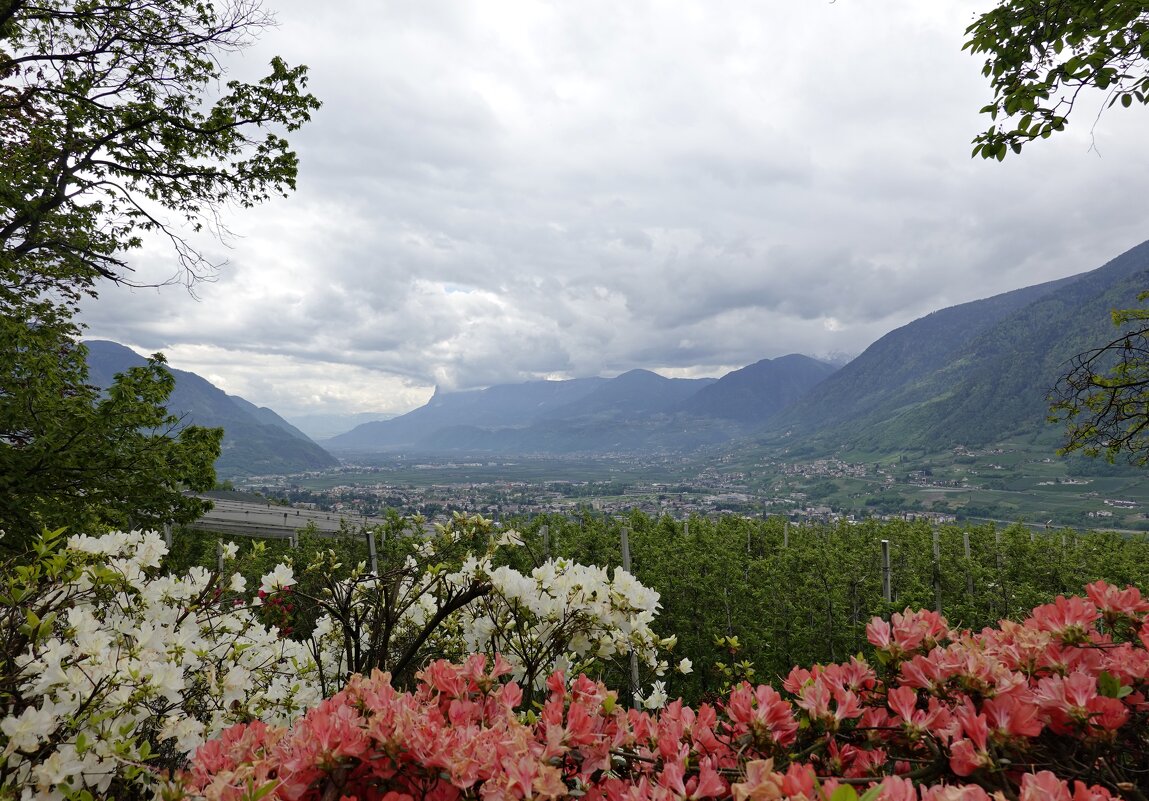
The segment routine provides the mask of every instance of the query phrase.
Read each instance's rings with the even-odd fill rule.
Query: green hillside
[[[177,383],[167,405],[170,411],[189,425],[224,428],[222,452],[214,467],[221,478],[245,475],[280,474],[335,467],[337,460],[269,409],[258,407],[243,399],[230,396],[197,374],[169,368]],[[108,387],[115,374],[144,363],[144,359],[133,351],[114,342],[87,341],[89,378],[95,386]]]
[[[1149,243],[1145,243],[1092,272],[936,312],[888,334],[770,424],[764,443],[802,440],[802,453],[812,455],[847,449],[881,453],[905,450],[942,451],[959,445],[979,446],[1009,438],[1027,437],[1054,450],[1060,431],[1046,422],[1049,392],[1074,355],[1111,338],[1110,309],[1136,305],[1137,294],[1149,284]]]

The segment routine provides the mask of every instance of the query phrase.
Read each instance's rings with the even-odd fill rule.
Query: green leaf
[[[858,801],[858,793],[852,785],[845,784],[838,787],[831,794],[828,801]]]

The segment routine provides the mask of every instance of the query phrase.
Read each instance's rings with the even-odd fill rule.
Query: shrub
[[[153,769],[179,767],[200,743],[236,723],[257,720],[283,725],[321,700],[314,661],[305,647],[262,625],[242,596],[243,580],[196,567],[180,577],[157,574],[166,545],[155,533],[119,533],[97,538],[76,535],[63,544],[61,531],[37,541],[31,564],[5,564],[0,590],[0,798],[15,798],[24,793],[40,798],[137,797],[154,781]]]
[[[859,659],[792,670],[780,689],[741,683],[716,705],[702,704],[695,710],[676,701],[657,713],[622,708],[614,692],[582,675],[568,685],[561,671],[549,676],[546,699],[536,711],[518,712],[522,694],[507,663],[475,655],[461,664],[435,663],[422,672],[416,690],[400,694],[382,672],[359,678],[289,728],[253,724],[234,728],[197,751],[190,767],[166,791],[171,798],[381,799],[385,801],[583,797],[590,801],[663,801],[711,798],[758,801],[783,798],[846,801],[858,798],[894,801],[1004,801],[1142,799],[1149,793],[1148,765],[1149,605],[1137,591],[1097,582],[1085,594],[1037,607],[1023,623],[1006,622],[978,633],[951,630],[937,613],[911,611],[872,621],[868,630],[878,664]]]

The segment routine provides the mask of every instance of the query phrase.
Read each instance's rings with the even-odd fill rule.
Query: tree
[[[290,67],[276,58],[267,77],[253,84],[226,80],[221,60],[227,52],[241,49],[272,21],[255,0],[226,0],[219,4],[182,0],[0,0],[0,310],[39,308],[60,302],[70,307],[102,278],[129,283],[131,270],[124,256],[150,233],[168,237],[180,258],[184,282],[193,282],[214,268],[165,215],[173,212],[192,232],[219,228],[218,211],[223,204],[252,205],[295,187],[297,157],[276,130],[297,130],[320,104],[306,92],[306,67]]]
[[[219,454],[222,430],[181,425],[163,406],[175,383],[159,355],[119,376],[105,394],[87,383],[86,350],[55,329],[27,329],[7,318],[0,318],[0,358],[6,367],[0,373],[0,528],[4,533],[0,547],[17,551],[42,530],[66,526],[76,534],[104,528],[161,527],[164,522],[191,522],[206,511],[206,503],[183,492],[211,490],[216,476],[212,465]]]
[[[992,127],[975,138],[973,155],[1002,160],[1009,151],[1020,152],[1024,144],[1064,129],[1082,91],[1090,87],[1107,92],[1107,106],[1149,103],[1149,6],[1139,0],[1002,0],[997,7],[982,15],[966,30],[968,38],[963,49],[986,56],[983,71],[995,93],[993,102],[980,109],[994,120]]]
[[[40,526],[151,525],[197,517],[203,504],[180,493],[212,487],[221,431],[181,425],[163,408],[174,382],[159,356],[119,377],[105,393],[87,385],[84,349],[75,342],[81,330],[72,317],[81,298],[95,295],[99,281],[133,284],[127,254],[151,235],[168,238],[182,265],[177,277],[189,286],[215,269],[187,237],[199,231],[222,232],[219,213],[224,205],[249,206],[295,188],[297,158],[280,132],[297,130],[320,104],[306,91],[306,69],[273,59],[269,74],[254,84],[225,79],[225,55],[243,48],[272,21],[255,0],[106,0],[0,0],[0,526],[17,545]]]
[[[1124,452],[1130,462],[1140,465],[1149,464],[1149,309],[1136,308],[1112,311],[1113,325],[1128,329],[1109,343],[1075,356],[1068,372],[1060,378],[1052,393],[1050,422],[1064,421],[1067,426],[1066,442],[1061,453],[1079,451],[1094,457],[1104,454],[1111,464]],[[1149,300],[1149,291],[1139,294],[1139,301]]]

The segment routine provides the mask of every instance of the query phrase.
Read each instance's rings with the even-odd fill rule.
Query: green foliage
[[[0,528],[6,533],[0,545],[17,550],[43,529],[67,526],[72,533],[91,533],[104,528],[161,527],[166,521],[189,522],[204,513],[204,503],[183,493],[210,489],[215,479],[212,465],[219,452],[220,430],[188,426],[178,430],[179,420],[167,414],[164,403],[174,383],[158,355],[145,366],[122,373],[105,394],[86,384],[85,348],[51,327],[29,328],[7,316],[0,318],[0,432]]]
[[[690,675],[668,677],[668,690],[692,703],[719,694],[738,678],[753,675],[755,681],[775,683],[794,666],[845,660],[869,649],[865,628],[872,618],[910,607],[935,609],[937,600],[951,624],[975,630],[1024,615],[1035,606],[1098,579],[1149,588],[1149,541],[1142,537],[1038,531],[1018,525],[1003,529],[991,525],[937,528],[938,558],[933,557],[934,528],[926,521],[868,521],[855,525],[789,524],[780,518],[755,519],[726,514],[716,520],[694,517],[684,522],[665,517],[656,520],[636,511],[624,519],[585,515],[571,521],[556,515],[516,523],[528,546],[519,553],[542,553],[541,527],[546,524],[551,556],[596,553],[602,566],[620,565],[621,527],[628,526],[633,572],[638,580],[660,593],[659,629],[679,638],[669,662],[688,657],[696,667]],[[890,542],[892,600],[887,604],[882,595],[881,540]]]
[[[306,71],[274,59],[268,76],[252,84],[226,80],[222,55],[243,47],[272,20],[253,2],[200,3],[195,0],[117,0],[111,3],[11,0],[0,5],[0,522],[8,547],[18,547],[43,526],[65,525],[88,534],[102,526],[150,526],[197,517],[203,505],[179,493],[211,488],[221,432],[180,424],[164,407],[174,383],[159,357],[122,373],[103,394],[86,384],[87,371],[72,316],[81,297],[94,294],[99,278],[130,283],[124,253],[141,246],[148,234],[169,238],[191,283],[212,268],[167,217],[169,212],[193,232],[214,224],[223,204],[248,206],[294,188],[298,160],[278,131],[298,129],[319,104],[305,89]]]
[[[295,187],[297,158],[276,130],[296,130],[319,104],[306,92],[306,69],[273,60],[269,74],[254,84],[225,79],[222,55],[242,48],[273,21],[256,3],[232,1],[214,4],[185,0],[119,0],[109,3],[13,0],[0,7],[0,197],[0,307],[25,307],[31,302],[72,302],[91,291],[98,278],[127,279],[123,251],[141,246],[145,232],[169,236],[191,281],[211,267],[159,211],[169,210],[195,230],[215,224],[214,213],[226,202],[249,206]]]
[[[996,8],[980,16],[966,31],[968,38],[963,49],[986,56],[983,72],[995,93],[993,101],[982,109],[995,123],[974,139],[973,155],[1002,160],[1010,150],[1018,154],[1026,143],[1064,129],[1082,89],[1095,88],[1106,93],[1108,107],[1118,103],[1125,107],[1149,102],[1149,76],[1146,72],[1146,60],[1149,55],[1149,8],[1135,0],[1056,0],[1002,0]]]
[[[1102,346],[1085,352],[1074,358],[1071,368],[1060,380],[1055,390],[1050,416],[1052,422],[1064,421],[1067,426],[1066,440],[1061,453],[1079,451],[1090,457],[1102,455],[1111,463],[1124,454],[1132,464],[1143,465],[1149,463],[1149,308],[1116,309],[1112,313],[1113,325],[1127,328],[1119,337]],[[1139,302],[1149,299],[1149,291],[1138,295]]]

